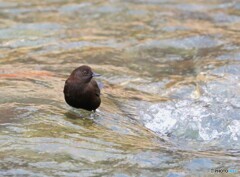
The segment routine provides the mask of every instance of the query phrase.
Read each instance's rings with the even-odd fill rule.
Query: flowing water
[[[113,176],[117,177],[138,176],[166,176],[171,177],[194,176],[240,176],[240,169],[240,34],[240,1],[228,0],[122,0],[94,1],[74,0],[43,0],[39,1],[29,0],[0,0],[0,164],[0,176]],[[104,84],[101,106],[96,113],[73,109],[66,104],[63,98],[63,85],[70,72],[82,64],[90,65],[93,70],[103,75],[98,80]],[[228,173],[215,173],[215,169],[229,169]]]

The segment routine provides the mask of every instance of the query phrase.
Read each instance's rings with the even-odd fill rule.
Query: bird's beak
[[[100,74],[96,73],[93,72],[92,77],[97,77],[102,76]]]

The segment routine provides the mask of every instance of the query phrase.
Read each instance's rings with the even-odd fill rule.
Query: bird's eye
[[[84,75],[87,75],[88,73],[85,69],[83,72]]]

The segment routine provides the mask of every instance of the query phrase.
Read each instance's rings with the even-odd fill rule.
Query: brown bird
[[[79,108],[84,109],[90,111],[94,111],[100,106],[101,102],[100,94],[100,90],[97,83],[93,78],[94,77],[100,76],[100,75],[93,72],[92,71],[90,67],[85,65],[83,65],[72,71],[72,72],[66,81],[65,84],[63,92],[64,92],[65,100],[67,104],[75,108]]]

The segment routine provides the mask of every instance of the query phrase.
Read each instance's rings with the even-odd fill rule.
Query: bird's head
[[[83,65],[79,67],[74,70],[71,75],[72,75],[73,78],[85,83],[90,82],[93,77],[97,77],[101,75],[100,74],[94,73],[90,67],[86,65]]]

